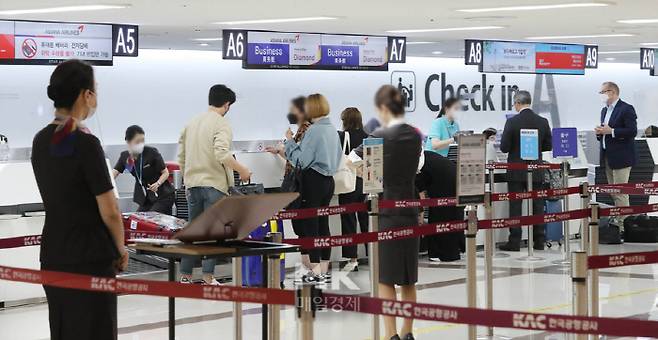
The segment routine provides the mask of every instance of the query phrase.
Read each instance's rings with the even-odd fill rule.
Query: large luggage
[[[619,226],[610,223],[609,217],[601,217],[599,220],[599,244],[610,244],[612,245],[617,244],[622,244],[621,234]]]
[[[563,222],[551,222],[546,224],[545,228],[546,230],[545,234],[547,245],[550,248],[553,244],[553,242],[557,242],[560,246],[562,244],[563,234]],[[545,213],[558,213],[562,212],[562,201],[558,200],[545,200]]]
[[[247,256],[242,258],[242,280],[243,286],[253,287],[262,286],[263,279],[262,274],[262,256]],[[248,238],[254,240],[264,240],[269,232],[279,232],[283,234],[283,222],[280,220],[270,220],[251,232]],[[281,263],[280,270],[281,286],[285,278],[285,259],[284,254],[281,254]]]
[[[635,216],[628,216],[624,221],[624,241],[632,243],[658,243],[658,217],[654,216],[640,215]]]
[[[184,227],[186,223],[185,220],[172,216],[155,212],[137,212],[133,213],[128,213],[123,215],[124,228],[128,234],[126,238],[157,238],[168,239],[176,232]]]

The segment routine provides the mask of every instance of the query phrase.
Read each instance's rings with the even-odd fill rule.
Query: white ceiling
[[[201,46],[195,38],[219,38],[221,28],[241,28],[289,31],[394,35],[385,32],[391,30],[462,27],[471,26],[503,26],[503,29],[467,32],[463,31],[405,34],[409,41],[431,41],[437,43],[409,46],[408,56],[438,56],[432,51],[441,51],[443,57],[462,57],[464,38],[519,40],[534,36],[590,35],[629,33],[635,35],[631,37],[572,39],[561,42],[596,44],[600,46],[600,52],[638,50],[642,43],[658,43],[658,24],[629,25],[615,22],[621,19],[637,19],[658,18],[658,0],[632,0],[600,1],[611,5],[606,7],[476,13],[457,12],[456,9],[543,4],[589,2],[593,0],[460,0],[350,0],[213,0],[98,0],[78,1],[56,0],[0,0],[0,10],[6,10],[94,4],[112,4],[129,5],[129,8],[98,11],[20,15],[0,18],[125,23],[140,24],[140,48],[219,50],[221,41],[207,42],[210,46]],[[339,19],[326,21],[244,25],[234,27],[212,24],[221,21],[304,17],[331,16]],[[602,62],[606,58],[615,58],[615,61],[639,62],[638,52],[631,54],[600,55]]]

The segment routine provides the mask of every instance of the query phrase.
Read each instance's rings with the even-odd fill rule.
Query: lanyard
[[[138,181],[141,186],[143,186],[143,155],[140,154],[139,159],[140,157],[140,164],[139,171],[138,173],[138,168],[135,168],[135,174]]]

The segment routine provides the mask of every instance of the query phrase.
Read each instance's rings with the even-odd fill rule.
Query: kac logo
[[[391,74],[391,85],[395,87],[399,90],[402,95],[403,101],[405,105],[405,112],[411,112],[415,111],[416,105],[416,79],[414,71],[393,71]]]

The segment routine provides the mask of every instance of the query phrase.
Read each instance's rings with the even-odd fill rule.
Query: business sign
[[[577,128],[552,128],[552,146],[553,158],[574,158],[578,157],[578,143]]]
[[[537,129],[520,129],[520,156],[522,160],[533,161],[539,159],[539,135]]]
[[[135,25],[125,25],[113,24],[112,27],[113,32],[112,35],[113,56],[130,57],[137,57],[139,49],[139,27]]]
[[[133,25],[123,25],[84,23],[29,21],[0,21],[0,64],[16,64],[21,65],[38,64],[43,65],[56,64],[69,59],[81,59],[96,65],[112,65],[113,56],[138,56],[138,27]]]
[[[463,206],[464,205],[479,204],[484,203],[485,187],[486,140],[483,134],[476,134],[472,135],[458,135],[457,175],[456,191],[457,197],[457,205]]]
[[[406,61],[406,37],[397,37],[323,34],[317,33],[281,32],[263,31],[224,30],[222,55],[224,59],[243,60],[243,68],[250,69],[316,69],[339,70],[388,70],[388,62],[402,63]]]
[[[367,138],[363,140],[363,172],[362,176],[363,180],[363,193],[379,193],[383,191],[383,142],[383,138]]]
[[[478,65],[480,72],[491,73],[521,73],[544,74],[570,74],[583,75],[585,68],[598,68],[598,47],[593,45],[585,45],[554,43],[521,42],[515,41],[477,40],[465,40],[464,65]]]

